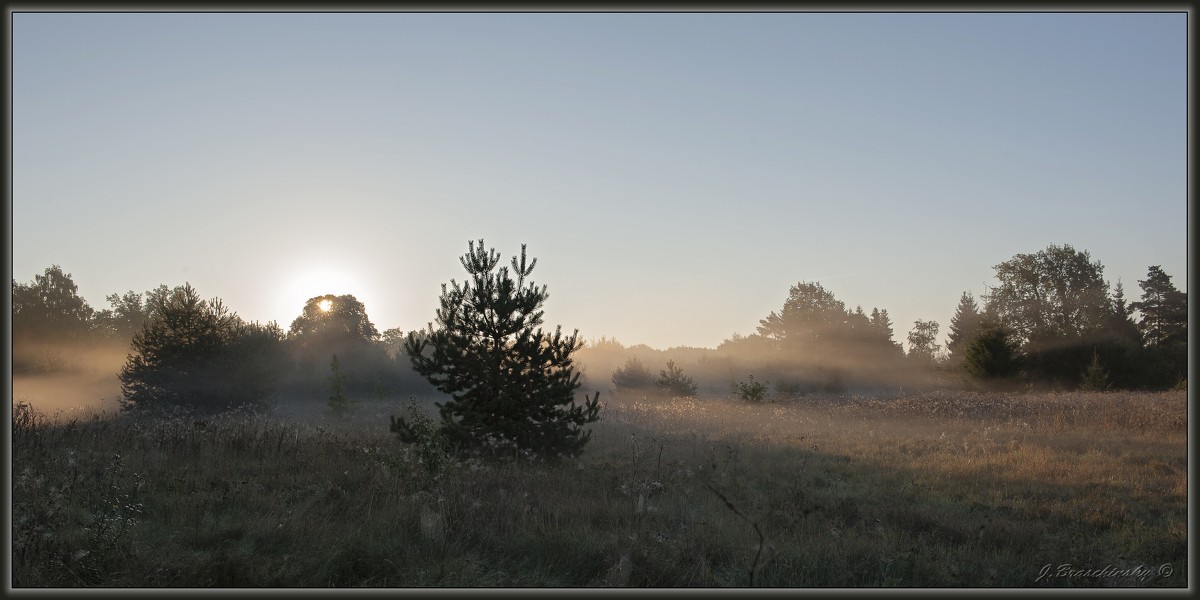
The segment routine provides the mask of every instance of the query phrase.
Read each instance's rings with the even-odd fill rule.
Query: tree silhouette
[[[964,363],[966,348],[978,333],[982,317],[978,304],[970,292],[964,291],[960,297],[960,301],[950,322],[946,347],[950,360],[953,364],[960,365]]]
[[[1103,278],[1103,267],[1099,261],[1093,261],[1087,251],[1078,251],[1069,245],[1051,245],[1035,254],[1018,254],[1008,261],[995,266],[996,277],[1001,284],[989,291],[986,305],[1002,322],[1010,327],[1020,342],[1053,342],[1090,335],[1102,330],[1109,320],[1110,308],[1107,285]]]
[[[934,361],[941,346],[936,343],[937,334],[939,330],[939,324],[935,321],[916,320],[912,329],[907,337],[909,345],[907,357],[924,365],[931,365]]]
[[[105,298],[112,308],[96,311],[94,318],[98,326],[104,333],[117,339],[127,340],[131,339],[133,334],[141,328],[149,316],[148,303],[143,300],[143,295],[131,290],[122,295],[113,293]]]
[[[263,325],[246,322],[227,309],[219,299],[203,301],[189,283],[174,289],[168,297],[152,299],[152,316],[132,338],[132,351],[119,375],[123,395],[121,407],[130,412],[170,411],[176,409],[209,413],[244,407],[269,408],[279,365],[279,351],[282,332],[274,323]]]
[[[654,385],[653,375],[643,364],[638,357],[630,357],[623,366],[614,371],[611,378],[613,383],[619,391],[625,391],[646,390]]]
[[[800,282],[790,289],[788,298],[780,312],[771,312],[766,318],[761,320],[757,332],[762,336],[779,341],[785,346],[813,350],[822,344],[830,342],[845,328],[848,314],[845,305],[819,283]]]
[[[436,328],[431,324],[425,337],[410,334],[405,346],[414,369],[440,390],[451,395],[451,400],[438,405],[442,419],[441,430],[451,445],[463,450],[482,449],[488,446],[526,450],[548,458],[579,454],[592,434],[581,427],[598,419],[598,392],[579,406],[574,402],[580,376],[573,366],[572,353],[581,346],[576,333],[563,337],[560,325],[551,336],[541,329],[546,290],[528,280],[537,260],[527,261],[525,245],[507,268],[498,268],[500,253],[487,249],[482,238],[477,245],[469,241],[469,251],[459,260],[471,279],[461,285],[452,278],[449,288],[443,283]],[[392,428],[403,441],[416,441],[415,431],[403,418],[392,417]]]
[[[966,348],[965,357],[965,367],[969,374],[982,379],[1000,379],[1015,375],[1020,367],[1021,358],[1019,348],[1011,331],[1004,325],[991,320],[985,320],[980,327],[979,332]]]
[[[1143,333],[1146,344],[1151,346],[1164,345],[1176,342],[1187,343],[1187,295],[1177,290],[1171,281],[1172,277],[1168,275],[1158,266],[1150,266],[1145,280],[1139,280],[1139,285],[1143,291],[1141,301],[1132,303],[1131,308],[1141,313],[1142,317],[1139,325]]]
[[[381,344],[379,332],[369,318],[364,304],[351,294],[339,295],[326,294],[307,299],[300,315],[290,324],[287,345],[296,369],[294,381],[309,393],[324,389],[327,383],[321,373],[327,368],[332,355],[338,355],[346,387],[361,394],[372,388],[381,387],[396,376],[390,363],[385,346]]]
[[[672,360],[667,362],[666,369],[661,371],[659,376],[654,382],[657,388],[664,394],[671,397],[682,396],[694,396],[697,390],[697,386],[691,377],[683,374],[683,370],[676,366],[674,361]]]
[[[294,320],[289,329],[289,336],[307,340],[326,338],[346,338],[364,341],[371,341],[379,337],[379,333],[368,317],[364,304],[354,296],[349,294],[338,296],[329,294],[311,298],[306,302],[301,315]]]
[[[33,283],[21,284],[14,279],[12,283],[12,334],[16,340],[35,339],[40,341],[57,340],[77,340],[89,333],[94,311],[80,295],[70,273],[64,273],[57,264],[46,269],[42,275],[36,275]]]

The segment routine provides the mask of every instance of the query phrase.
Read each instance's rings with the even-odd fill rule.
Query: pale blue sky
[[[894,14],[97,14],[15,13],[13,17],[13,277],[24,283],[53,263],[70,272],[93,307],[106,308],[105,294],[188,282],[250,319],[290,324],[310,295],[352,293],[362,300],[377,328],[415,329],[433,319],[441,283],[464,276],[457,258],[480,236],[510,257],[523,241],[539,260],[534,279],[549,286],[546,323],[631,344],[715,346],[735,332],[748,335],[798,281],[819,281],[850,306],[887,308],[902,342],[915,319],[937,320],[944,335],[961,291],[984,292],[999,262],[1058,243],[1090,251],[1135,299],[1149,264],[1160,266],[1187,290],[1187,14]]]

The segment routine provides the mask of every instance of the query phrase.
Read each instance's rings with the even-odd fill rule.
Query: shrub
[[[740,382],[736,384],[735,388],[739,397],[748,402],[762,402],[766,397],[768,390],[767,384],[755,381],[753,375],[748,375],[748,382]]]

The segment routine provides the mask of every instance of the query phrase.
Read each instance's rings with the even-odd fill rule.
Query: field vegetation
[[[1088,393],[925,392],[902,395],[821,394],[751,404],[738,398],[609,396],[585,454],[552,463],[527,454],[482,458],[445,455],[432,435],[406,445],[387,429],[387,414],[435,416],[431,401],[367,401],[351,418],[335,419],[314,406],[311,417],[292,419],[237,412],[202,419],[39,413],[25,403],[14,404],[12,425],[13,587],[344,587],[608,586],[923,587],[1187,587],[1187,393],[1169,391]]]

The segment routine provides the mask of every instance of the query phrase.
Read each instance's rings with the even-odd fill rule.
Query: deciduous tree
[[[1093,261],[1087,251],[1078,251],[1069,245],[1051,245],[1035,254],[1019,254],[995,267],[998,286],[990,290],[986,300],[988,309],[1010,328],[1020,342],[1056,342],[1067,339],[1084,337],[1101,331],[1109,320],[1110,310],[1108,287],[1103,278],[1103,267],[1099,261]]]

